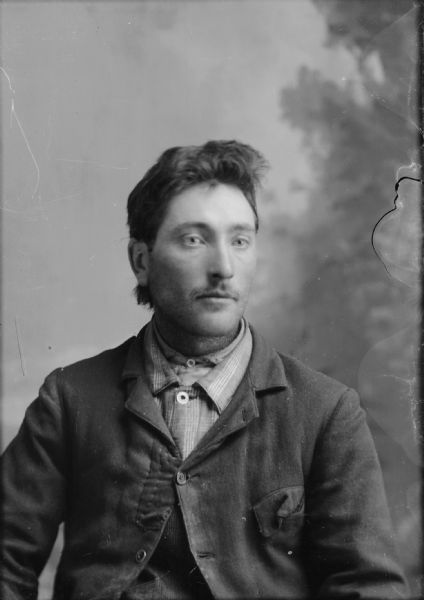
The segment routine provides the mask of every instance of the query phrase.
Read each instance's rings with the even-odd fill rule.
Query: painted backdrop
[[[44,378],[52,369],[117,344],[134,333],[149,319],[149,313],[137,306],[132,295],[133,279],[126,257],[125,205],[128,193],[162,151],[172,145],[204,143],[209,138],[236,138],[256,146],[270,160],[271,170],[260,198],[261,233],[258,275],[249,310],[249,318],[278,347],[360,390],[381,458],[396,532],[413,590],[419,589],[419,462],[417,449],[416,388],[418,277],[401,277],[399,267],[416,274],[417,266],[403,263],[417,250],[422,230],[416,228],[420,195],[417,186],[402,189],[395,220],[376,231],[382,262],[371,247],[371,230],[383,214],[392,207],[395,182],[401,167],[416,175],[416,6],[407,0],[365,0],[147,1],[139,2],[3,2],[1,6],[2,187],[2,442],[7,445]],[[48,597],[60,541],[42,578],[40,598]]]

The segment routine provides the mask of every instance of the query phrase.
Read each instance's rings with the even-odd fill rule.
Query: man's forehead
[[[204,213],[214,209],[215,205],[220,207],[221,212],[230,214],[236,210],[239,215],[254,213],[253,207],[240,188],[234,185],[222,183],[214,185],[207,183],[204,184],[200,183],[192,186],[186,189],[172,197],[169,202],[168,209],[172,209],[176,212]]]

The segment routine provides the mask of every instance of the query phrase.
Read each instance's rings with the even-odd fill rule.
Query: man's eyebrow
[[[230,230],[236,232],[240,231],[249,232],[256,232],[256,227],[250,223],[239,223],[241,224],[236,224],[230,228]]]
[[[194,221],[188,221],[179,224],[175,226],[174,231],[176,234],[190,228],[204,230],[209,230],[213,229],[210,225],[204,222]],[[256,232],[255,226],[250,223],[246,222],[242,222],[240,223],[236,223],[228,227],[229,232],[238,232],[242,231],[247,232]]]

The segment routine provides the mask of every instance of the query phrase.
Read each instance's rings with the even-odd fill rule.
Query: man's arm
[[[311,577],[315,584],[314,589],[318,590],[317,598],[327,599],[338,598],[372,598],[386,600],[393,598],[408,598],[408,589],[398,562],[380,467],[372,439],[357,394],[351,389],[343,394],[320,436],[314,456],[306,501],[307,545],[307,564],[311,570]]]
[[[37,597],[38,577],[47,560],[56,537],[59,525],[64,516],[66,488],[66,436],[57,385],[58,370],[46,379],[39,396],[26,411],[25,418],[17,435],[5,452],[2,458],[2,494],[3,505],[2,564],[0,578],[1,597],[3,600],[32,599]]]

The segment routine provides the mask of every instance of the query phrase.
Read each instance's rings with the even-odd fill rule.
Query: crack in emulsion
[[[35,199],[38,193],[40,184],[40,169],[22,124],[19,118],[15,108],[15,90],[13,86],[10,78],[7,72],[4,68],[0,66],[0,70],[6,78],[11,94],[10,122],[10,127],[13,128],[13,119],[16,123],[24,140],[27,149],[30,155],[34,165],[36,172],[36,184],[34,190],[32,194],[32,199]]]
[[[406,176],[402,176],[397,178],[395,185],[395,197],[393,201],[393,207],[384,213],[375,224],[371,233],[371,243],[373,251],[383,266],[390,278],[397,279],[392,274],[386,262],[376,246],[376,233],[379,226],[389,215],[394,213],[398,208],[404,206],[399,199],[398,191],[400,183],[405,180],[414,181],[421,184],[424,184],[424,180],[418,177]],[[414,162],[405,168],[411,169],[418,167]],[[401,167],[398,172],[404,167]]]

